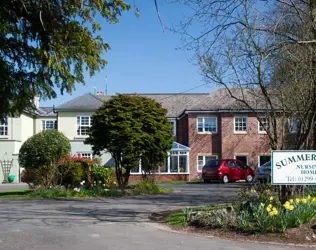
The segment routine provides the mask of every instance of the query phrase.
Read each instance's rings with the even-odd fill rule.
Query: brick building
[[[249,166],[254,168],[270,160],[270,150],[268,137],[254,115],[248,110],[241,107],[231,98],[227,94],[226,89],[218,89],[211,93],[199,94],[139,94],[154,99],[168,110],[167,117],[173,128],[174,143],[168,157],[162,166],[158,168],[158,178],[164,180],[176,179],[181,180],[192,180],[198,177],[204,164],[210,159],[237,158],[247,162]],[[32,115],[24,114],[19,117],[9,117],[4,121],[0,122],[0,154],[10,159],[16,159],[20,145],[29,137],[43,130],[50,129],[57,129],[65,134],[70,141],[72,153],[86,157],[93,158],[92,146],[83,144],[88,135],[88,129],[91,125],[91,116],[101,105],[112,97],[99,92],[95,95],[89,93],[78,97],[55,108],[38,108],[38,112]],[[108,152],[104,152],[101,157],[103,164],[113,166],[113,160]],[[141,173],[141,165],[132,169],[131,179],[140,179]],[[257,114],[267,112],[258,105]],[[16,172],[18,170],[18,161],[14,160]],[[12,145],[17,145],[11,151]]]

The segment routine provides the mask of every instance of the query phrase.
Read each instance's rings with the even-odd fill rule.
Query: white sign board
[[[291,185],[300,184],[304,185],[309,184],[316,184],[316,151],[272,151],[272,184],[277,185]]]

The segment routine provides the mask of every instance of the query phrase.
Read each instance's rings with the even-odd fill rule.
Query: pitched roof
[[[39,116],[56,116],[56,112],[55,114],[54,109],[53,107],[40,107],[36,110],[37,112],[35,113]]]
[[[94,95],[92,94],[88,93],[83,95],[82,95],[75,98],[67,102],[56,107],[57,112],[58,111],[71,111],[76,110],[89,111],[93,111],[97,109],[102,105],[103,101],[98,98],[99,96]],[[103,96],[105,97],[104,101],[109,99],[112,97],[110,96]]]
[[[235,99],[231,98],[227,90],[223,88],[217,88],[213,93],[177,94],[170,93],[166,94],[162,93],[154,94],[138,94],[138,95],[154,99],[156,101],[168,110],[167,117],[178,117],[185,111],[208,111],[231,110],[238,110],[247,109],[247,107],[243,106],[237,101]],[[89,93],[81,96],[77,97],[70,101],[60,105],[55,109],[58,111],[73,111],[77,110],[88,111],[93,111],[99,108],[103,103],[112,97],[109,95],[94,95]],[[229,89],[235,96],[244,97],[249,102],[254,109],[266,109],[262,99],[257,95],[258,91],[248,90],[241,91],[240,89]]]

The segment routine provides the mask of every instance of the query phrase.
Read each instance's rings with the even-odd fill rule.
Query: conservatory
[[[176,142],[173,142],[171,150],[168,153],[168,157],[165,159],[164,164],[157,169],[157,173],[162,174],[189,174],[189,152],[190,148],[184,145],[180,144]],[[140,174],[142,173],[141,164],[140,162],[139,166],[136,167],[131,170],[131,174]]]

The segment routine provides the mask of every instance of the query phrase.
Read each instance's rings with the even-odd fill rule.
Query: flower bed
[[[217,207],[195,209],[187,208],[182,211],[178,211],[169,215],[166,221],[169,225],[180,226],[181,230],[186,230],[205,233],[209,232],[213,235],[224,235],[228,238],[232,237],[237,238],[239,237],[244,240],[252,239],[255,240],[300,243],[316,243],[316,210],[316,196],[308,195],[291,198],[283,204],[281,204],[276,194],[269,188],[263,188],[259,191],[253,190],[244,190],[239,192],[239,201],[232,205],[219,208]]]

